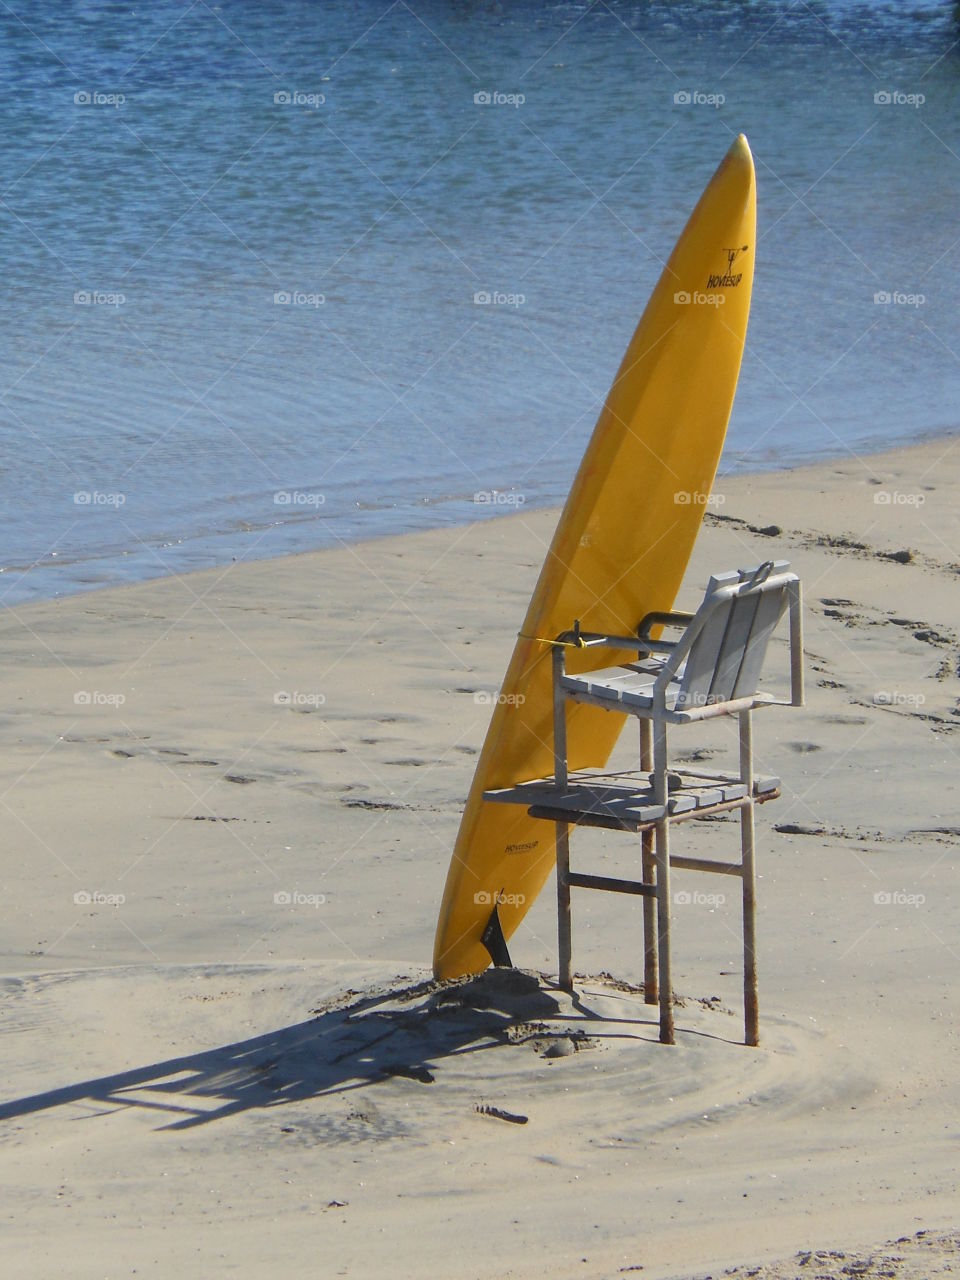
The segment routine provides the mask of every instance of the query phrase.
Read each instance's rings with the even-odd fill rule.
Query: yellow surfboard
[[[741,134],[710,181],[682,233],[643,314],[606,401],[563,510],[501,689],[466,805],[446,882],[435,939],[434,972],[441,979],[483,971],[491,959],[480,938],[496,902],[505,938],[512,936],[555,865],[554,824],[529,817],[524,807],[486,802],[484,792],[553,774],[551,640],[580,621],[585,631],[630,635],[648,612],[671,610],[692,550],[715,476],[739,374],[752,290],[756,218],[755,173],[749,146]],[[567,714],[570,769],[604,767],[620,733],[625,716],[584,704],[569,704]],[[629,660],[607,649],[568,650],[567,669],[573,673]]]

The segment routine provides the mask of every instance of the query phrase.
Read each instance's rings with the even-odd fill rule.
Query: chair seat
[[[560,679],[560,686],[571,701],[584,702],[643,715],[654,710],[654,687],[660,668],[638,663],[601,669],[583,674],[564,674]],[[670,680],[664,690],[663,710],[671,721],[684,721],[699,718],[705,706],[715,705],[719,708],[742,709],[747,705],[760,707],[780,701],[773,695],[756,691],[746,702],[731,704],[721,697],[707,696],[692,706],[681,702],[684,669],[681,665],[675,679]]]
[[[653,686],[664,663],[654,660],[600,669],[596,671],[579,674],[566,673],[561,678],[561,688],[575,700],[580,697],[641,709],[650,709],[653,704]],[[675,704],[680,685],[679,679],[671,682],[667,689],[666,703],[671,710]]]

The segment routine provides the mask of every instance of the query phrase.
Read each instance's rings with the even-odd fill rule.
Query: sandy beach
[[[20,1277],[222,1276],[569,1277],[808,1276],[946,1274],[958,1252],[960,904],[954,892],[960,836],[955,780],[960,753],[960,438],[948,438],[889,453],[719,482],[678,605],[695,607],[710,571],[784,557],[802,574],[806,598],[807,707],[756,716],[757,769],[783,778],[783,798],[759,810],[761,1048],[741,1045],[739,903],[693,899],[674,912],[678,1046],[659,1046],[654,1011],[642,1002],[639,906],[605,895],[579,895],[573,912],[577,1000],[558,992],[552,881],[510,946],[521,975],[437,988],[429,969],[437,907],[462,805],[499,683],[558,513],[522,510],[500,519],[9,608],[0,615],[2,882],[0,1165],[3,1272]],[[576,855],[630,873],[639,854],[628,841],[594,833],[577,836]],[[693,824],[685,842],[702,850],[736,840],[733,824]],[[730,722],[691,736],[705,760],[731,749]],[[715,889],[678,871],[676,889]]]

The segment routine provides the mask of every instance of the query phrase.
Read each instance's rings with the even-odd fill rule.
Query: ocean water
[[[562,501],[629,336],[691,206],[737,132],[747,132],[758,166],[760,221],[753,317],[723,470],[751,470],[832,455],[849,456],[957,428],[960,393],[960,15],[954,4],[792,0],[579,3],[410,0],[344,3],[45,3],[17,0],[0,12],[0,248],[4,270],[0,381],[0,602],[39,597]]]

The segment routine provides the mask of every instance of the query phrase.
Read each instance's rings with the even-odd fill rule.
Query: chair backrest
[[[798,581],[797,575],[789,572],[789,562],[769,561],[758,567],[717,574],[711,577],[703,602],[678,645],[678,651],[685,651],[686,661],[675,706],[677,710],[697,708],[755,696],[770,638],[788,607],[790,587]],[[678,663],[684,652],[677,652]]]

